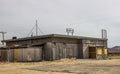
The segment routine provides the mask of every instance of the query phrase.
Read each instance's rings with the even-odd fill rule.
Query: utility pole
[[[3,42],[4,40],[4,36],[7,32],[0,31],[2,32],[0,32],[2,34]],[[4,42],[1,43],[4,45]]]

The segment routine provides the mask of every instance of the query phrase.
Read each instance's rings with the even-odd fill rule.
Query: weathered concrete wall
[[[14,57],[17,56],[17,59],[15,60],[14,58],[14,61],[40,61],[42,60],[42,49],[39,47],[28,47],[30,48],[25,48],[13,49],[15,50],[19,50],[17,52],[19,53],[15,55],[14,56]]]
[[[46,43],[44,47],[45,53],[45,59],[48,60],[55,60],[63,58],[78,58],[79,56],[79,52],[78,54],[79,47],[77,47],[81,44],[72,44],[66,43],[68,44],[64,43],[57,43],[53,42],[49,42],[47,43]],[[82,56],[82,55],[81,54],[81,56]]]
[[[107,41],[97,40],[85,40],[81,41],[83,42],[83,58],[84,58],[88,59],[89,57],[89,47],[95,47],[96,49],[96,58],[100,59],[103,58],[104,58],[108,55],[106,54],[105,56],[104,52],[104,48],[105,50],[107,46],[106,42],[107,44]],[[100,48],[102,49],[102,54],[97,54],[97,49]]]
[[[12,49],[8,50],[10,49],[0,49],[0,61],[13,61],[13,50]]]
[[[4,54],[2,54],[0,59],[2,60],[0,61],[17,61],[15,62],[20,61],[41,61],[42,59],[42,49],[39,47],[31,47],[27,48],[20,48],[10,49],[0,50],[0,55],[2,53]],[[3,53],[4,51],[5,53],[6,54]]]
[[[51,42],[48,42],[44,44],[43,49],[43,60],[50,60],[52,55],[51,52],[52,46],[51,48],[52,44]]]
[[[54,60],[64,58],[71,58],[69,57],[78,58],[83,58],[88,59],[89,57],[89,47],[95,47],[96,51],[95,50],[96,56],[94,57],[99,58],[103,58],[105,57],[104,52],[104,48],[107,47],[106,43],[103,42],[105,41],[99,40],[85,40],[71,39],[59,38],[61,39],[57,38],[53,38],[52,42],[47,43],[47,45],[45,47],[46,53],[47,51],[46,55],[47,54],[46,58],[50,60]],[[97,54],[97,51],[98,47],[101,47],[102,51],[102,54]]]
[[[74,38],[59,38],[57,37],[57,38],[54,38],[52,39],[52,42],[56,42],[56,43],[63,43],[67,45],[67,47],[71,46],[71,45],[69,45],[69,44],[72,44],[77,46],[74,46],[76,48],[77,47],[77,53],[76,54],[77,55],[77,58],[83,58],[83,48],[82,48],[83,47],[82,40],[81,39],[74,39]],[[71,49],[71,47],[70,48]],[[67,51],[67,52],[69,52]],[[68,44],[68,45],[67,44]],[[73,48],[72,49],[73,49]],[[79,55],[78,55],[79,54]]]
[[[35,45],[35,47],[34,48],[28,47],[30,48],[20,48],[18,49],[18,53],[15,54],[19,54],[18,55],[19,60],[18,58],[17,60],[19,61],[21,60],[25,61],[28,61],[27,57],[28,58],[30,58],[28,59],[33,61],[45,60],[55,60],[63,58],[84,58],[88,59],[89,57],[89,47],[95,47],[96,51],[95,50],[96,54],[96,58],[103,58],[108,55],[103,54],[105,53],[104,50],[106,47],[107,49],[107,41],[94,39],[93,40],[91,39],[82,39],[84,40],[80,39],[74,38],[56,37],[52,37],[48,38],[36,39],[29,40],[19,41],[11,42],[7,43],[7,46],[20,45]],[[102,48],[102,54],[97,54],[97,50],[99,46],[100,47]],[[37,48],[36,45],[40,47],[42,47],[42,49]],[[35,56],[37,57],[34,57]]]

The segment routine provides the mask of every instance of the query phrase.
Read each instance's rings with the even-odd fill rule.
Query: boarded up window
[[[97,48],[97,54],[102,55],[102,48]]]
[[[18,57],[18,49],[14,49],[14,61],[17,61]]]
[[[104,49],[104,54],[107,55],[107,49]]]

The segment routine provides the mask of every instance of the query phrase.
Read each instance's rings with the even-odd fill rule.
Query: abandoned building
[[[107,39],[105,38],[97,38],[89,37],[75,36],[65,35],[55,34],[51,34],[49,35],[45,35],[29,37],[22,38],[18,38],[14,37],[13,39],[4,40],[3,42],[7,43],[6,44],[6,46],[0,48],[0,60],[3,61],[33,61],[50,60],[55,60],[63,58],[68,58],[85,59],[105,59],[107,56]]]

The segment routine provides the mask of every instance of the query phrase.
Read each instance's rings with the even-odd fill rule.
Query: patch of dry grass
[[[8,62],[4,63],[0,62],[0,74],[120,74],[120,59],[108,60],[96,60],[84,59],[80,59],[78,60],[73,58],[71,59],[63,59],[55,61],[51,61],[35,62],[29,62],[9,63]]]

